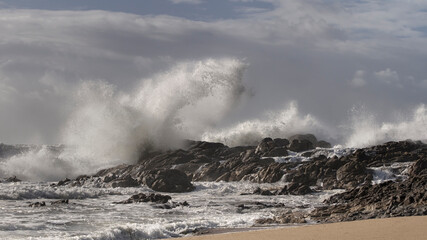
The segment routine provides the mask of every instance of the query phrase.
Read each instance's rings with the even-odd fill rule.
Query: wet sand
[[[328,224],[310,225],[295,227],[289,227],[261,230],[215,234],[212,234],[182,238],[188,240],[223,240],[227,239],[240,240],[280,239],[299,240],[363,240],[367,239],[374,240],[420,240],[427,239],[427,216],[418,216],[414,217],[406,217],[379,219],[375,219],[359,221],[335,223]]]

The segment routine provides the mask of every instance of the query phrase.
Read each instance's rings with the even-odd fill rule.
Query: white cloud
[[[185,3],[186,4],[200,4],[204,2],[201,0],[170,0],[172,3],[177,4]]]
[[[365,75],[365,71],[361,70],[357,70],[359,71],[356,71],[352,80],[351,79],[351,84],[356,87],[362,87],[366,85]]]
[[[386,69],[381,71],[379,71],[374,73],[374,74],[378,80],[384,83],[391,84],[399,84],[400,82],[399,76],[396,71],[394,71],[389,68]]]

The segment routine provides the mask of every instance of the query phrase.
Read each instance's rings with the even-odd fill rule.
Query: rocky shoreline
[[[324,206],[309,210],[305,208],[290,209],[279,204],[270,206],[255,203],[247,204],[237,204],[237,211],[248,211],[252,208],[264,208],[273,207],[279,209],[274,218],[260,219],[255,223],[259,225],[270,224],[287,224],[313,222],[324,223],[399,216],[427,215],[427,169],[427,145],[419,141],[410,141],[390,142],[375,146],[352,150],[341,156],[327,153],[331,148],[330,144],[324,141],[319,141],[311,134],[293,136],[288,139],[277,139],[265,138],[256,146],[227,147],[223,144],[197,141],[187,141],[184,149],[165,151],[144,151],[135,165],[122,165],[102,170],[91,176],[85,175],[72,179],[65,179],[52,185],[52,187],[63,186],[134,187],[145,185],[157,192],[169,193],[189,192],[195,189],[192,182],[203,181],[250,181],[256,183],[264,183],[283,182],[282,187],[277,189],[257,189],[253,192],[241,194],[254,194],[263,195],[267,198],[274,195],[297,195],[314,194],[319,191],[337,189],[345,189],[343,193],[337,194],[326,200]],[[174,203],[168,195],[157,195],[141,193],[116,204],[127,204],[141,202],[161,203],[164,208],[169,209],[179,206],[187,206],[192,204],[186,202]],[[387,174],[387,181],[375,179],[382,174]]]

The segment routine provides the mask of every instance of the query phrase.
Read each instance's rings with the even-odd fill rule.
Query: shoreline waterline
[[[179,239],[194,240],[215,240],[232,239],[236,240],[243,239],[247,240],[256,239],[281,239],[300,240],[308,240],[312,239],[321,240],[349,240],[362,239],[381,240],[383,239],[392,240],[396,239],[415,240],[423,239],[427,234],[427,216],[412,216],[410,217],[401,217],[374,219],[355,221],[333,223],[297,226],[288,226],[270,229],[254,230],[251,228],[241,232],[231,232],[215,234],[215,230],[214,232],[204,235],[179,238]]]

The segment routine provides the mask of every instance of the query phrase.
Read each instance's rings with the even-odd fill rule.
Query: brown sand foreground
[[[381,219],[376,219],[359,221],[324,224],[296,227],[279,228],[273,229],[254,231],[208,235],[190,237],[182,238],[186,240],[221,240],[225,239],[242,240],[256,240],[267,239],[276,240],[281,239],[288,240],[384,240],[427,240],[427,216],[417,216],[415,217],[405,217]]]

